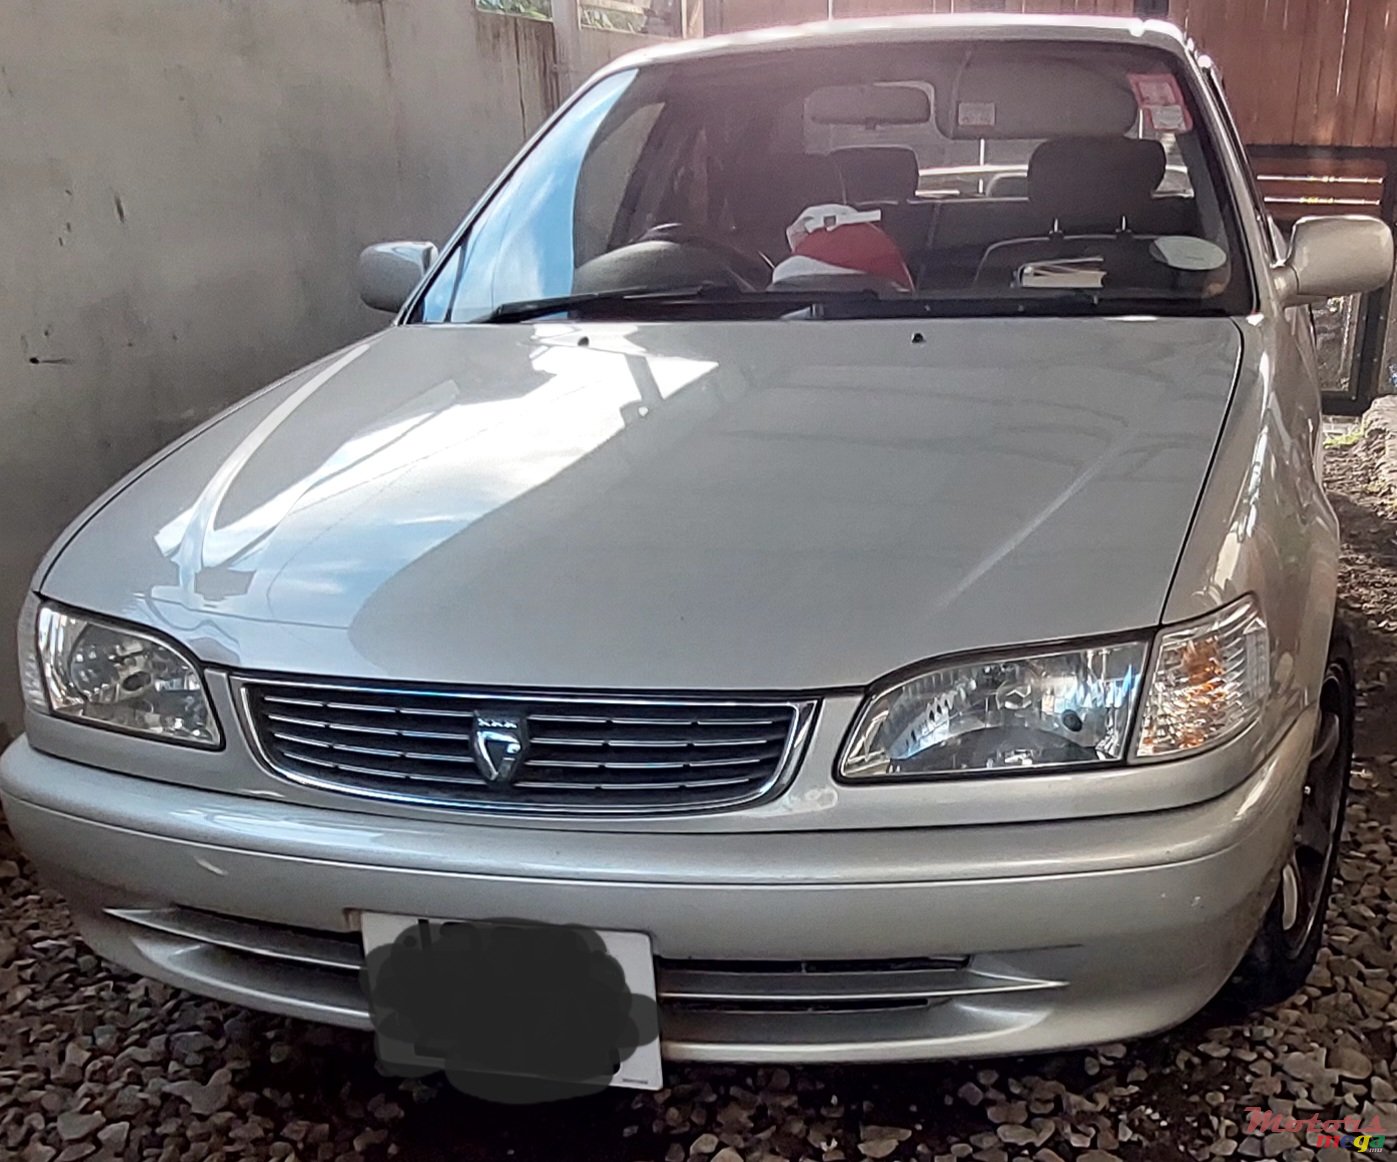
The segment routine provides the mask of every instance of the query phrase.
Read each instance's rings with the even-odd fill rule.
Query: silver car
[[[674,45],[618,60],[591,79],[516,158],[444,248],[404,241],[364,252],[360,288],[395,324],[247,398],[142,465],[77,519],[40,565],[18,630],[28,730],[3,756],[0,789],[11,826],[101,955],[154,978],[253,1007],[393,1035],[368,979],[377,954],[464,929],[487,960],[495,928],[583,934],[636,1014],[650,997],[659,1028],[614,1043],[604,1083],[658,1087],[662,1061],[876,1061],[1030,1052],[1146,1035],[1184,1020],[1220,993],[1241,1006],[1271,1005],[1299,988],[1316,956],[1343,815],[1354,711],[1353,660],[1335,613],[1338,525],[1320,484],[1321,420],[1309,302],[1380,287],[1393,271],[1391,231],[1371,218],[1303,219],[1286,240],[1265,215],[1213,70],[1170,25],[1124,21],[914,18],[794,29]],[[530,988],[570,996],[574,973],[519,963]],[[936,175],[977,167],[1021,181],[946,183]],[[481,1048],[480,1071],[513,1069]]]

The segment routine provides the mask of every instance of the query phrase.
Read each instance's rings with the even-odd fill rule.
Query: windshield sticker
[[[957,122],[959,127],[970,128],[992,128],[996,123],[996,105],[992,102],[959,102],[957,113]]]
[[[1207,240],[1191,236],[1162,236],[1152,241],[1150,248],[1151,257],[1172,268],[1185,271],[1212,271],[1220,268],[1228,262],[1226,252],[1219,246]]]
[[[1176,79],[1171,73],[1157,74],[1130,74],[1129,79],[1139,107],[1150,129],[1157,132],[1189,132],[1192,128],[1192,121]]]

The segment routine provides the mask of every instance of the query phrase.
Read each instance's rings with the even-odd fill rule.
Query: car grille
[[[236,683],[249,729],[265,762],[275,771],[295,781],[367,796],[440,805],[518,810],[659,811],[727,807],[755,801],[773,791],[794,767],[815,707],[813,702],[747,701],[543,695],[498,695],[459,690],[240,678]],[[523,748],[511,774],[502,780],[489,780],[473,746],[478,719],[496,723],[504,715],[522,725]]]

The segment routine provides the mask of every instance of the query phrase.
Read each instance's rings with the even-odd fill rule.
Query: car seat
[[[1165,151],[1159,142],[1147,139],[1109,138],[1059,138],[1040,143],[1030,158],[1028,177],[1028,203],[1052,225],[1046,235],[1005,240],[992,244],[984,253],[975,278],[976,287],[1005,287],[1016,285],[1019,274],[1026,265],[1072,258],[1101,257],[1106,285],[1170,286],[1174,277],[1168,268],[1149,259],[1149,245],[1153,235],[1136,234],[1131,224],[1146,218],[1153,196],[1165,173]]]
[[[920,172],[917,155],[911,148],[900,146],[863,146],[840,148],[830,154],[840,169],[849,203],[860,209],[878,209],[881,213],[881,226],[908,258],[923,248],[935,207],[931,201],[916,203]]]

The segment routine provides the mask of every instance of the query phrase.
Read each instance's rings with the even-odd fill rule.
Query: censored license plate
[[[615,1086],[656,1091],[662,1084],[654,963],[648,934],[506,920],[457,921],[362,913],[361,929],[366,956],[365,988],[370,1004],[381,1066],[402,1076],[444,1069],[451,1082],[480,1096],[510,1102],[540,1100]]]

